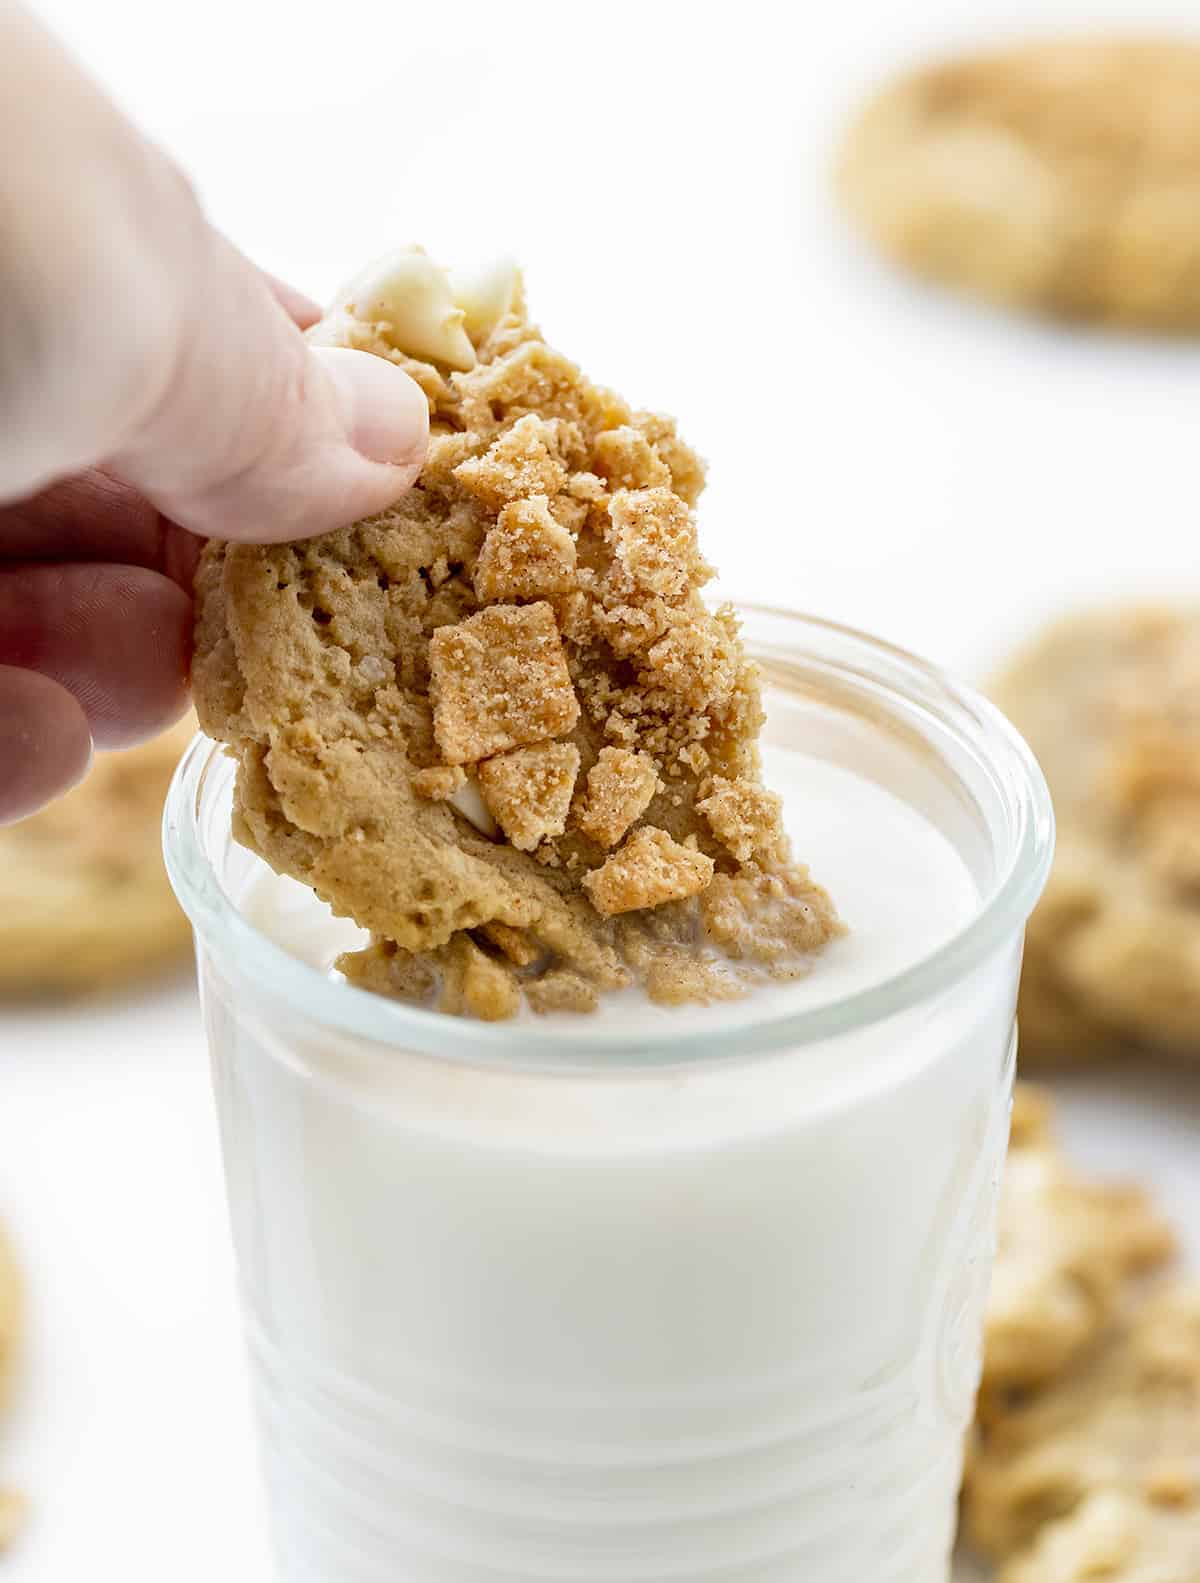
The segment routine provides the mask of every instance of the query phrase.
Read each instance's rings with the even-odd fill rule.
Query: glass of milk
[[[330,968],[358,932],[234,843],[230,833],[231,760],[200,738],[181,767],[165,814],[168,867],[195,930],[280,1580],[306,1583],[945,1583],[964,1431],[972,1413],[1015,1055],[1014,1007],[1024,924],[1047,875],[1054,831],[1046,785],[1022,741],[986,702],[911,656],[838,626],[748,608],[744,637],[765,671],[767,780],[784,794],[797,852],[834,896],[849,927],[801,981],[718,1007],[664,1010],[623,991],[596,1014],[484,1025],[396,1004],[348,987]]]

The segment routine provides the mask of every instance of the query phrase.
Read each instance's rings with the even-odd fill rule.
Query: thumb
[[[22,7],[0,0],[0,357],[0,501],[24,499],[56,480],[103,462],[168,517],[201,535],[268,540],[308,536],[385,508],[415,481],[429,432],[426,400],[414,382],[397,367],[364,353],[311,348],[262,275],[207,221],[191,189]]]
[[[363,351],[309,346],[259,273],[223,237],[205,227],[208,264],[193,275],[194,299],[185,305],[170,374],[155,405],[110,459],[110,466],[172,520],[200,535],[262,541],[303,538],[384,509],[413,484],[421,467],[428,438],[428,404],[418,385],[397,366]]]

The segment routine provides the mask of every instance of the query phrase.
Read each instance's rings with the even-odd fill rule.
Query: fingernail
[[[343,348],[313,347],[310,354],[321,360],[330,378],[347,439],[359,454],[373,462],[416,468],[422,463],[428,443],[429,411],[426,397],[412,378],[396,365],[369,353]]]

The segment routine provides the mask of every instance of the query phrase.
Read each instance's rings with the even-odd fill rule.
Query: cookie
[[[791,856],[778,803],[761,786],[757,739],[763,716],[758,676],[743,650],[732,610],[707,606],[700,591],[712,574],[699,549],[694,509],[705,471],[669,418],[633,408],[550,347],[528,317],[517,272],[462,290],[420,250],[409,249],[369,269],[342,292],[312,337],[391,358],[415,376],[430,401],[432,442],[418,485],[386,513],[299,544],[207,546],[198,575],[194,690],[204,730],[230,745],[238,761],[234,834],[279,872],[299,880],[375,936],[370,947],[338,962],[352,984],[447,1012],[500,1020],[528,1002],[536,1010],[593,1010],[600,992],[640,981],[657,1000],[710,999],[800,971],[841,927],[830,899]]]
[[[15,1257],[4,1232],[0,1227],[0,1410],[6,1405],[14,1373],[20,1335],[21,1313],[21,1288]],[[16,1537],[24,1518],[25,1502],[19,1494],[0,1488],[0,1552]]]
[[[21,823],[0,829],[0,997],[107,989],[160,971],[184,959],[190,950],[190,929],[168,883],[161,855],[161,812],[170,777],[196,726],[190,716],[155,741],[134,749],[98,755],[84,782],[58,801]]]
[[[985,1326],[984,1370],[978,1409],[980,1421],[988,1421],[1015,1397],[1055,1378],[1094,1341],[1111,1322],[1133,1278],[1168,1261],[1174,1250],[1173,1234],[1140,1186],[1090,1183],[1073,1168],[1056,1145],[1049,1096],[1027,1084],[1018,1084],[1000,1209],[997,1254]]]
[[[1193,1506],[1158,1505],[1142,1496],[1107,1488],[1088,1497],[1068,1517],[1045,1526],[1031,1546],[1001,1569],[998,1583],[1094,1583],[1099,1578],[1114,1583],[1195,1583],[1200,1577],[1200,1512]]]
[[[0,1227],[0,1410],[6,1405],[11,1384],[19,1337],[21,1310],[21,1288],[15,1257],[6,1235]]]
[[[1134,1295],[1115,1324],[1063,1378],[982,1426],[970,1460],[964,1490],[964,1527],[971,1544],[992,1560],[1003,1561],[1034,1547],[1022,1565],[1036,1566],[1035,1558],[1056,1536],[1040,1533],[1046,1525],[1074,1516],[1083,1523],[1085,1504],[1095,1495],[1114,1490],[1153,1512],[1187,1513],[1193,1526],[1200,1526],[1200,1288],[1173,1284],[1148,1296]]]
[[[1148,1044],[1184,1056],[1200,1056],[1200,680],[1200,620],[1192,610],[1130,607],[1093,610],[1059,621],[1035,639],[991,685],[991,695],[1021,731],[1039,758],[1053,795],[1059,826],[1058,852],[1046,892],[1029,925],[1019,1015],[1024,1062],[1095,1058]]]
[[[891,260],[917,275],[1008,305],[1068,318],[1180,333],[1200,330],[1200,45],[1185,39],[1082,37],[1038,42],[983,55],[928,65],[887,86],[866,106],[846,136],[837,169],[840,195],[856,226]]]

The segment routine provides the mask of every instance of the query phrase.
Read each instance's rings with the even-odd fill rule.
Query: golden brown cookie
[[[519,279],[456,299],[448,276],[417,249],[372,266],[341,294],[314,337],[391,358],[415,376],[430,400],[432,440],[418,486],[386,513],[297,545],[209,545],[197,578],[196,703],[206,731],[231,745],[240,763],[233,815],[236,836],[278,871],[300,880],[376,936],[371,947],[338,962],[357,986],[488,1020],[512,1015],[526,996],[539,1010],[592,1008],[598,992],[641,980],[658,1000],[703,999],[806,968],[812,952],[841,929],[829,898],[791,858],[778,805],[762,790],[757,741],[763,715],[758,681],[729,608],[710,609],[700,591],[712,574],[699,551],[694,507],[704,468],[665,417],[634,409],[550,347],[527,317]]]
[[[1099,1579],[1114,1583],[1196,1583],[1200,1578],[1200,1508],[1157,1503],[1119,1489],[1106,1489],[1089,1496],[1067,1517],[1047,1525],[1030,1547],[1002,1568],[998,1583],[1093,1583]]]
[[[84,782],[54,804],[21,823],[0,829],[0,997],[103,989],[158,972],[187,957],[191,932],[167,881],[161,854],[161,813],[171,775],[196,726],[190,716],[155,741],[134,749],[98,755]]]
[[[982,1422],[1003,1411],[1015,1395],[1043,1385],[1057,1375],[1106,1329],[1127,1293],[1130,1279],[1164,1263],[1174,1253],[1174,1236],[1143,1190],[1135,1185],[1099,1184],[1086,1181],[1062,1155],[1054,1139],[1049,1097],[1040,1090],[1018,1083],[1000,1210],[997,1254],[985,1328],[985,1362],[978,1414]]]
[[[14,1374],[20,1337],[21,1319],[21,1286],[15,1258],[5,1232],[0,1227],[0,1410],[6,1405]],[[0,1488],[0,1552],[16,1537],[24,1517],[25,1503],[20,1494]]]
[[[14,1370],[20,1328],[21,1306],[21,1288],[15,1257],[6,1235],[0,1227],[0,1410],[6,1403]]]
[[[1019,1554],[1035,1541],[1044,1526],[1075,1514],[1097,1493],[1116,1490],[1153,1509],[1187,1513],[1200,1524],[1200,1287],[1172,1286],[1132,1299],[1115,1325],[1062,1379],[979,1428],[964,1488],[964,1523],[969,1540],[983,1554],[999,1562]]]
[[[1192,331],[1200,328],[1200,45],[1188,39],[1083,37],[1039,41],[989,54],[928,65],[887,86],[865,107],[845,139],[838,170],[841,198],[858,227],[894,262],[924,277],[1006,304],[1058,315],[1161,330]]]
[[[1060,839],[1050,883],[1029,925],[1020,1007],[1021,1051],[1026,1063],[1100,1057],[1141,1043],[1188,1056],[1200,1055],[1200,620],[1192,610],[1132,607],[1092,610],[1055,623],[1027,646],[989,690],[1037,753],[1054,798]]]

